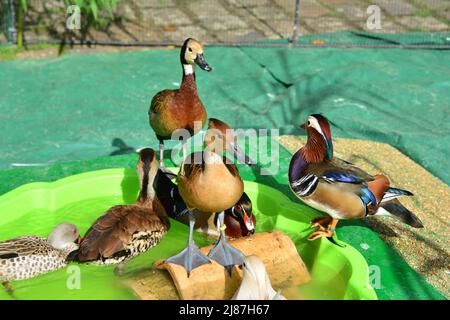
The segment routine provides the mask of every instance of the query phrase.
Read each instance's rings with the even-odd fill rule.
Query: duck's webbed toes
[[[181,265],[185,268],[187,272],[189,277],[192,270],[204,264],[211,263],[208,257],[201,252],[198,247],[195,243],[190,243],[185,249],[178,254],[165,260],[165,263],[169,263]]]
[[[324,230],[326,231],[321,230],[319,231],[317,231],[311,234],[308,238],[309,241],[312,241],[322,237],[332,237],[334,233],[330,230]]]
[[[214,260],[218,263],[225,267],[230,275],[231,276],[232,267],[235,265],[242,265],[243,261],[244,261],[245,255],[239,250],[230,245],[226,240],[225,236],[221,236],[219,240],[211,251],[209,252],[208,257]]]

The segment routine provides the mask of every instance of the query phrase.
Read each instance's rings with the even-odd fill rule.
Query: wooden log
[[[135,294],[142,299],[192,299],[217,300],[230,299],[239,287],[242,277],[242,270],[236,267],[233,268],[231,278],[223,267],[214,261],[210,264],[204,265],[193,270],[188,279],[186,270],[182,266],[171,264],[166,264],[161,261],[155,264],[160,270],[148,271],[127,280],[127,284],[131,287]],[[230,244],[240,250],[246,255],[257,255],[262,259],[270,278],[273,288],[277,291],[297,286],[310,281],[310,275],[305,265],[298,254],[295,245],[288,236],[280,232],[257,233],[253,237],[230,240]],[[200,248],[205,255],[211,250],[212,246]],[[174,283],[169,283],[166,271],[161,270],[167,270]]]

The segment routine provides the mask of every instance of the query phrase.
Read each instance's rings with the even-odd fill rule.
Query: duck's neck
[[[142,182],[141,183],[141,187],[140,192],[138,198],[138,204],[148,207],[152,207],[154,196],[154,191],[153,186],[149,183],[149,179],[145,177],[144,177]]]
[[[205,166],[207,169],[210,165],[223,164],[223,156],[218,154],[218,153],[208,150],[205,150],[204,152],[204,156]]]
[[[323,138],[319,133],[313,131],[309,133],[308,138],[306,145],[302,149],[305,160],[309,163],[318,163],[322,162],[327,159],[330,160],[327,155],[328,153],[327,146]],[[332,153],[331,156],[332,158]]]
[[[186,94],[191,94],[196,96],[197,94],[197,89],[195,77],[194,66],[190,64],[182,64],[183,68],[183,75],[182,82],[180,88],[180,92]]]

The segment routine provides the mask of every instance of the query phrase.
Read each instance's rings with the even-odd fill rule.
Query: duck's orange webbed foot
[[[311,221],[311,228],[316,228],[321,231],[326,231],[333,220],[331,217],[327,216],[323,217],[319,217],[315,218]]]
[[[309,241],[312,241],[322,237],[332,237],[335,231],[336,226],[339,220],[333,219],[330,217],[319,217],[321,218],[317,218],[312,221],[313,223],[312,227],[314,227],[320,229],[311,234],[308,238]],[[328,227],[326,229],[323,224],[323,222],[327,222]]]

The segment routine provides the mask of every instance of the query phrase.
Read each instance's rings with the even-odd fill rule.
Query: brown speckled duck
[[[182,265],[187,270],[188,274],[197,267],[209,262],[209,257],[222,265],[231,273],[232,265],[241,265],[244,258],[244,254],[227,243],[225,234],[224,211],[237,203],[243,194],[243,182],[236,167],[233,162],[226,158],[223,154],[225,150],[232,150],[239,151],[235,144],[236,139],[230,127],[218,119],[210,119],[205,137],[205,151],[193,153],[186,159],[177,177],[179,193],[189,209],[190,227],[189,241],[187,247],[177,255],[166,260],[166,262]],[[220,230],[220,239],[206,257],[199,249],[192,239],[192,234],[195,223],[194,209],[197,215],[207,212],[219,213],[218,222]],[[235,154],[238,158],[244,155]]]
[[[153,129],[160,143],[160,168],[165,169],[163,160],[164,144],[164,140],[169,140],[176,129],[185,129],[189,131],[191,135],[202,129],[206,121],[206,111],[198,95],[194,69],[196,64],[202,69],[208,72],[212,70],[204,58],[204,49],[200,42],[191,38],[185,40],[181,49],[180,58],[183,69],[183,76],[180,88],[175,90],[164,90],[159,92],[153,97],[148,114],[151,128]],[[185,146],[183,143],[183,159],[185,156]],[[201,125],[195,126],[194,121]]]
[[[297,151],[291,159],[289,170],[289,182],[292,190],[298,198],[308,205],[318,210],[325,212],[329,216],[317,218],[313,222],[313,226],[319,229],[309,237],[309,241],[322,237],[331,237],[339,220],[346,219],[358,219],[373,215],[384,215],[393,217],[415,228],[424,227],[419,219],[399,202],[398,198],[404,196],[413,196],[411,192],[396,188],[390,187],[390,182],[386,176],[379,174],[373,176],[352,164],[333,156],[333,147],[329,122],[323,115],[313,114],[308,117],[306,123],[300,126],[306,130],[308,138],[306,145]]]
[[[120,205],[110,208],[105,214],[98,218],[86,233],[78,250],[70,258],[75,261],[86,262],[103,265],[117,264],[116,273],[120,275],[124,272],[124,265],[127,261],[157,245],[170,227],[169,220],[164,211],[159,208],[154,200],[153,181],[158,168],[155,151],[149,148],[140,150],[137,168],[140,184],[140,193],[136,204],[130,205]]]
[[[0,280],[8,290],[12,290],[8,283],[10,281],[27,279],[62,268],[67,265],[67,255],[78,248],[79,239],[79,231],[75,225],[67,223],[62,223],[55,227],[51,233],[47,238],[36,236],[24,236],[0,242]]]

